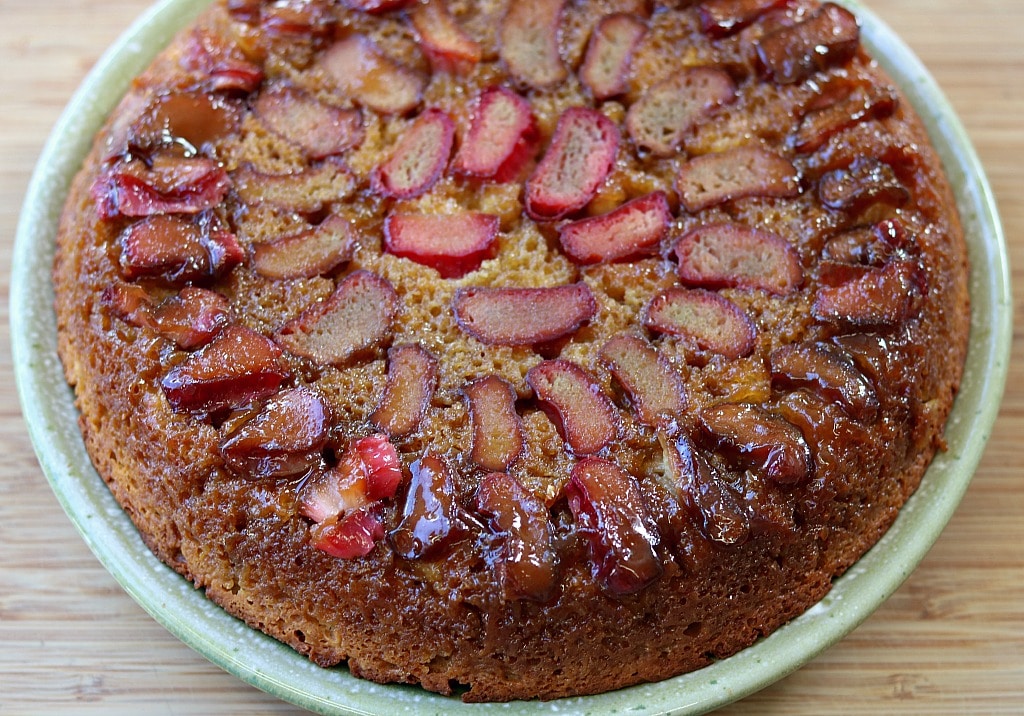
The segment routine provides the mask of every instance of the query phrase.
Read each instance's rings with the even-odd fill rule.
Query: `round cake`
[[[642,0],[220,0],[175,39],[134,83],[101,132],[73,186],[60,225],[54,275],[60,354],[80,408],[82,433],[94,464],[153,552],[228,611],[326,667],[339,664],[372,681],[412,683],[469,701],[541,699],[596,693],[688,672],[741,650],[810,607],[887,530],[942,443],[943,426],[960,382],[969,324],[966,251],[954,199],[921,123],[900,92],[863,49],[857,18],[841,5],[805,0],[713,0],[665,3]]]

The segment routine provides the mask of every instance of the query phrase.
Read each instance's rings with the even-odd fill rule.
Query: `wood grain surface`
[[[1017,318],[1007,393],[984,459],[958,512],[922,564],[892,598],[847,638],[802,669],[761,692],[720,711],[726,714],[1024,714],[1024,427],[1024,310],[1020,310],[1024,251],[1024,3],[1019,0],[866,0],[910,45],[930,69],[959,114],[988,172],[1005,226],[1013,272]],[[0,648],[0,714],[294,714],[300,712],[219,670],[171,636],[128,597],[92,555],[59,506],[34,457],[16,397],[8,329],[11,246],[26,185],[42,145],[67,100],[104,49],[145,9],[151,0],[0,0],[0,344]]]

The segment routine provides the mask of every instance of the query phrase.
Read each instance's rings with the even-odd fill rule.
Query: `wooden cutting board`
[[[224,673],[184,646],[148,617],[100,566],[61,510],[37,464],[17,403],[7,328],[11,246],[26,183],[42,145],[64,104],[105,48],[149,5],[149,0],[0,0],[0,280],[3,284],[0,341],[0,593],[0,714],[294,714],[300,712]],[[958,512],[924,562],[890,600],[849,637],[788,678],[722,711],[728,714],[1024,714],[1024,451],[1020,450],[1024,424],[1024,311],[1018,311],[1008,389],[986,455]],[[1024,3],[1017,0],[865,0],[917,52],[949,96],[986,166],[1004,221],[1015,282],[1024,287],[1024,103]]]

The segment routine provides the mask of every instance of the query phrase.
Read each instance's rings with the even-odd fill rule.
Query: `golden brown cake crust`
[[[55,267],[60,354],[80,407],[82,432],[95,466],[154,552],[224,608],[326,667],[343,661],[355,675],[381,682],[410,682],[473,702],[588,694],[675,676],[736,652],[810,607],[886,531],[942,443],[942,429],[960,381],[969,323],[966,253],[954,198],[920,122],[894,85],[857,45],[834,47],[822,66],[805,67],[772,44],[788,29],[791,48],[820,21],[843,31],[845,18],[810,1],[655,4],[626,0],[528,4],[539,25],[555,10],[554,61],[542,43],[520,58],[514,35],[527,23],[499,1],[406,3],[370,14],[331,2],[268,4],[236,1],[215,4],[138,79],[100,136],[73,186],[61,221]],[[348,512],[323,517],[316,485],[333,485],[359,439],[388,432],[402,468],[401,482],[355,509],[379,528],[362,555],[335,556],[316,541]],[[271,389],[211,404],[173,391],[198,379],[197,357],[234,327],[269,339]],[[534,123],[517,136],[526,160],[507,175],[472,176],[469,133],[486,90],[499,86],[527,101]],[[396,256],[394,215],[455,215],[466,211],[492,218],[464,223],[493,242],[467,265],[441,256]],[[326,409],[323,438],[264,454],[238,437],[285,395],[311,410]],[[283,279],[253,248],[324,225],[332,215],[344,219],[337,259],[310,270],[305,264]],[[572,207],[541,184],[560,181],[540,168],[566,145],[552,139],[565,116],[576,117],[587,157],[613,151],[605,170],[581,169],[572,179],[597,184]],[[576,250],[603,251],[582,221],[646,197],[644,217],[667,217],[652,242],[618,224],[611,236],[628,239],[621,255],[583,261]],[[470,326],[460,288],[512,286],[521,289],[577,285],[536,310],[519,291],[503,298],[520,320]],[[410,189],[381,168],[409,136],[437,130],[419,149],[429,157],[448,130],[452,144],[437,173]],[[176,217],[201,233],[203,266],[152,262],[153,215]],[[323,59],[372,47],[391,64],[384,101]],[[409,495],[419,489],[449,500],[450,530],[428,550],[418,543]],[[308,137],[332,143],[281,108],[298,93],[357,129],[326,150]],[[628,45],[628,72],[604,74],[586,55],[605,17]],[[196,286],[209,290],[210,335],[198,336],[196,313],[188,315],[183,348],[169,306]],[[313,316],[339,292],[355,301],[354,336],[342,337]],[[725,197],[708,187],[700,157],[719,161],[741,149],[760,175],[745,185],[736,159],[709,168],[724,175]],[[468,385],[492,375],[514,390],[512,415],[495,410]],[[716,278],[705,262],[737,247],[759,253],[754,269],[733,266]],[[560,385],[574,376],[577,367],[597,401],[584,410]],[[440,11],[461,29],[463,42],[430,47]],[[665,120],[655,107],[657,91],[694,112],[694,121]],[[486,415],[523,438],[484,449]],[[527,577],[515,537],[554,578]],[[711,336],[678,314],[713,305]],[[408,345],[413,380],[399,385],[396,347]],[[529,537],[509,527],[510,502],[536,531]],[[409,414],[399,401],[419,386],[427,398]],[[651,348],[653,380],[629,368]],[[756,8],[741,24],[728,24],[730,10]],[[312,330],[329,331],[323,346],[306,341]],[[572,223],[583,239],[559,239]],[[482,487],[489,472],[512,476]],[[633,545],[616,556],[608,541]]]

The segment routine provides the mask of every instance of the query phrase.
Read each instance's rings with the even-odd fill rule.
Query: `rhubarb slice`
[[[642,338],[628,334],[621,334],[607,341],[600,349],[600,358],[629,396],[630,403],[640,422],[652,427],[667,427],[683,416],[688,404],[687,392],[681,377],[667,359]]]
[[[289,211],[307,214],[313,214],[322,210],[329,204],[340,201],[351,195],[355,188],[355,179],[349,169],[336,157],[330,157],[320,163],[310,166],[299,172],[283,174],[269,174],[257,170],[250,165],[245,165],[234,172],[233,177],[237,192],[242,201],[251,206],[267,204]]]
[[[335,516],[312,526],[310,532],[310,542],[316,548],[334,557],[349,560],[369,555],[375,547],[385,536],[385,529],[375,509],[371,506]]]
[[[212,342],[171,369],[161,382],[161,387],[172,408],[180,412],[207,413],[223,409],[238,409],[276,393],[289,374],[282,361],[281,351],[273,341],[257,332],[239,325],[228,325]]]
[[[459,289],[453,298],[452,307],[458,325],[462,331],[483,343],[494,345],[532,345],[549,342],[573,333],[584,323],[590,320],[597,312],[596,300],[586,283],[544,288],[503,287],[498,288],[472,287]]]
[[[454,140],[454,124],[448,115],[437,109],[429,109],[420,115],[408,130],[404,133],[388,158],[374,173],[372,180],[374,190],[385,196],[400,198],[413,198],[426,192],[438,181],[447,166]]]
[[[647,26],[643,21],[632,15],[624,13],[613,13],[602,18],[595,27],[591,35],[584,60],[579,72],[580,79],[596,100],[604,100],[626,92],[628,77],[634,51],[647,32]]]
[[[416,5],[409,13],[409,19],[419,38],[421,48],[429,60],[435,72],[444,72],[467,75],[482,58],[482,48],[459,25],[449,11],[445,0],[428,0],[424,3]]]
[[[282,37],[292,40],[306,41],[322,39],[330,34],[334,20],[333,13],[330,8],[331,0],[276,0],[270,3],[264,3],[261,9],[260,28],[262,34],[271,38]]]
[[[214,291],[196,287],[185,287],[178,293],[154,308],[152,312],[152,319],[155,329],[159,335],[172,341],[182,350],[193,350],[208,344],[232,319],[229,300],[224,296]]]
[[[442,557],[447,549],[468,531],[456,499],[454,477],[449,466],[441,458],[434,455],[427,455],[411,464],[411,479],[397,527],[389,533],[389,537],[397,555],[408,560],[430,560]]]
[[[803,270],[798,254],[784,238],[768,232],[730,223],[717,223],[698,227],[683,235],[676,244],[675,252],[679,261],[678,273],[682,283],[692,286],[711,288],[734,287],[760,289],[779,295],[790,293],[800,286],[803,280]]]
[[[683,337],[703,350],[709,350],[733,359],[748,355],[756,344],[757,331],[753,321],[739,306],[720,294],[703,289],[673,287],[653,297],[644,309],[643,322],[650,329],[660,333]]]
[[[241,112],[238,104],[218,94],[195,91],[181,91],[160,95],[152,100],[139,117],[132,122],[122,142],[115,150],[113,141],[109,146],[112,152],[122,154],[130,149],[146,154],[162,146],[184,143],[197,152],[207,152],[219,141],[237,130],[241,121]]]
[[[822,266],[829,262],[858,265],[875,266],[882,266],[892,258],[897,251],[908,249],[912,242],[905,229],[897,219],[887,219],[875,224],[858,226],[835,235],[828,239],[822,251]]]
[[[175,286],[212,281],[228,273],[244,259],[244,252],[233,233],[213,228],[208,219],[196,221],[178,216],[154,215],[128,226],[119,237],[120,256],[118,265],[122,276],[128,280],[147,278],[158,279],[166,285]]]
[[[330,215],[316,227],[297,233],[254,245],[252,252],[252,266],[259,275],[276,280],[308,278],[326,274],[350,260],[356,245],[356,240],[349,220],[339,215]]]
[[[326,471],[314,471],[299,489],[299,509],[302,514],[319,523],[339,515],[355,511],[395,496],[403,479],[400,460],[396,450],[386,437],[377,434],[350,441],[346,446],[336,466]]]
[[[376,44],[364,35],[354,34],[336,42],[323,53],[317,63],[334,82],[341,92],[367,107],[384,114],[405,114],[416,108],[420,104],[424,81],[419,75],[384,54]]]
[[[702,30],[711,37],[719,38],[734,34],[751,24],[768,11],[785,5],[788,0],[705,0],[699,4],[697,9],[701,20]]]
[[[342,0],[342,3],[349,8],[372,14],[380,14],[401,9],[411,4],[412,0]]]
[[[326,445],[330,427],[330,411],[322,396],[312,388],[301,386],[280,393],[269,400],[256,412],[243,422],[233,427],[220,443],[220,451],[228,468],[237,475],[249,479],[284,478],[301,475],[322,461],[321,453]]]
[[[477,269],[484,260],[493,257],[496,249],[495,241],[500,224],[498,216],[476,212],[466,212],[455,214],[416,214],[398,213],[390,215],[384,222],[384,240],[385,250],[393,254],[436,269],[443,278],[457,278]]]
[[[197,214],[219,205],[232,185],[225,171],[216,161],[203,157],[185,157],[167,152],[161,152],[153,156],[148,165],[138,160],[117,163],[99,175],[91,189],[101,218],[108,219],[123,217],[138,218],[161,214]]]
[[[305,91],[293,87],[279,86],[261,93],[254,104],[253,110],[257,117],[274,132],[301,148],[312,159],[316,160],[341,153],[360,144],[364,135],[361,113],[355,109],[344,109],[323,103]]]
[[[203,89],[215,92],[238,94],[248,94],[254,92],[262,83],[264,76],[262,69],[257,65],[246,60],[238,48],[228,43],[226,39],[207,31],[197,30],[188,37],[179,61],[182,69],[197,75]]]
[[[811,313],[820,321],[859,328],[891,328],[904,324],[917,310],[920,299],[927,289],[927,282],[919,263],[907,260],[892,260],[883,267],[856,268],[846,279],[834,285],[821,285],[817,290]]]
[[[557,585],[557,555],[552,545],[553,533],[547,508],[543,502],[525,489],[516,478],[505,473],[496,472],[487,475],[482,479],[475,497],[475,508],[488,518],[488,526],[498,537],[494,566],[497,571],[504,598],[509,601],[524,599],[540,602],[547,602],[554,596]]]
[[[579,531],[588,541],[595,580],[612,595],[622,596],[639,592],[660,576],[663,569],[656,550],[660,540],[645,507],[636,480],[612,462],[595,458],[588,458],[576,464],[564,489]]]
[[[842,99],[814,110],[804,116],[797,130],[791,137],[790,142],[796,151],[802,153],[814,152],[827,142],[831,137],[861,122],[888,117],[894,112],[898,104],[898,98],[890,88],[873,86],[858,88]]]
[[[475,464],[488,471],[505,471],[512,465],[525,448],[525,438],[521,419],[517,413],[515,403],[517,395],[512,385],[497,376],[490,375],[471,382],[463,387],[462,391],[468,403],[472,432],[471,458]]]
[[[359,270],[346,277],[327,300],[314,304],[279,330],[278,339],[292,353],[326,364],[344,366],[374,351],[392,336],[392,324],[400,306],[398,295],[388,281],[368,271]]]
[[[660,434],[660,438],[664,452],[667,469],[681,493],[681,501],[690,519],[709,540],[726,545],[737,545],[746,542],[750,535],[750,524],[740,497],[697,449],[692,440],[684,434],[671,440]]]
[[[536,365],[526,374],[526,382],[534,391],[538,399],[549,412],[571,450],[577,455],[591,455],[603,449],[618,435],[618,417],[610,399],[604,395],[596,381],[582,368],[574,363],[564,360],[547,360]]]
[[[391,437],[401,437],[413,433],[418,427],[429,405],[438,381],[438,368],[436,358],[418,344],[403,344],[389,348],[387,379],[383,396],[380,403],[370,417],[371,422]]]
[[[626,119],[627,132],[638,147],[651,151],[654,155],[665,157],[674,155],[690,130],[721,106],[733,102],[736,97],[736,87],[730,76],[722,70],[710,67],[690,67],[682,70],[648,88],[636,103],[631,106]]]
[[[876,204],[884,204],[898,209],[910,199],[910,193],[897,177],[893,169],[890,165],[871,157],[857,157],[849,168],[837,169],[822,176],[818,185],[818,196],[822,203],[829,208],[857,214]]]
[[[666,234],[672,219],[666,195],[659,191],[637,198],[606,214],[566,224],[559,229],[559,236],[563,250],[575,263],[590,264],[630,258],[655,251]]]
[[[564,0],[534,0],[530,2],[511,2],[500,28],[500,55],[510,73],[517,81],[538,89],[549,89],[568,78],[568,72],[561,58],[559,44],[560,27]]]
[[[533,219],[544,221],[552,221],[566,216],[586,206],[610,172],[614,163],[619,142],[619,131],[614,123],[598,111],[581,107],[573,107],[563,113],[559,120],[549,147],[526,185],[526,211]]]
[[[859,27],[855,16],[849,11],[833,3],[825,3],[817,12],[795,25],[781,28],[767,34],[754,42],[763,75],[780,84],[798,83],[813,74],[834,65],[843,63],[852,58],[859,48]]]
[[[143,328],[155,329],[155,320],[153,314],[153,302],[145,289],[137,285],[117,283],[106,287],[101,294],[101,305],[110,311],[117,318],[136,327]]]
[[[764,474],[767,478],[781,485],[792,485],[801,483],[813,476],[815,466],[809,447],[800,430],[786,420],[757,406],[744,404],[722,404],[702,410],[699,415],[700,423],[708,435],[716,442],[718,449],[745,469],[752,469]]]
[[[834,345],[821,342],[790,344],[777,349],[769,356],[773,384],[792,388],[807,387],[831,401],[839,403],[847,413],[857,420],[870,423],[878,417],[880,401],[872,385],[858,369],[849,354]]]
[[[456,173],[483,178],[492,178],[500,182],[510,181],[516,178],[532,154],[537,141],[537,129],[530,104],[524,98],[504,87],[487,89],[477,98],[470,126],[455,158],[453,169]]]
[[[750,197],[767,198],[788,198],[798,196],[801,192],[799,172],[788,160],[758,146],[746,145],[735,149],[695,157],[682,165],[677,176],[677,186],[683,206],[692,214],[728,201]]]

